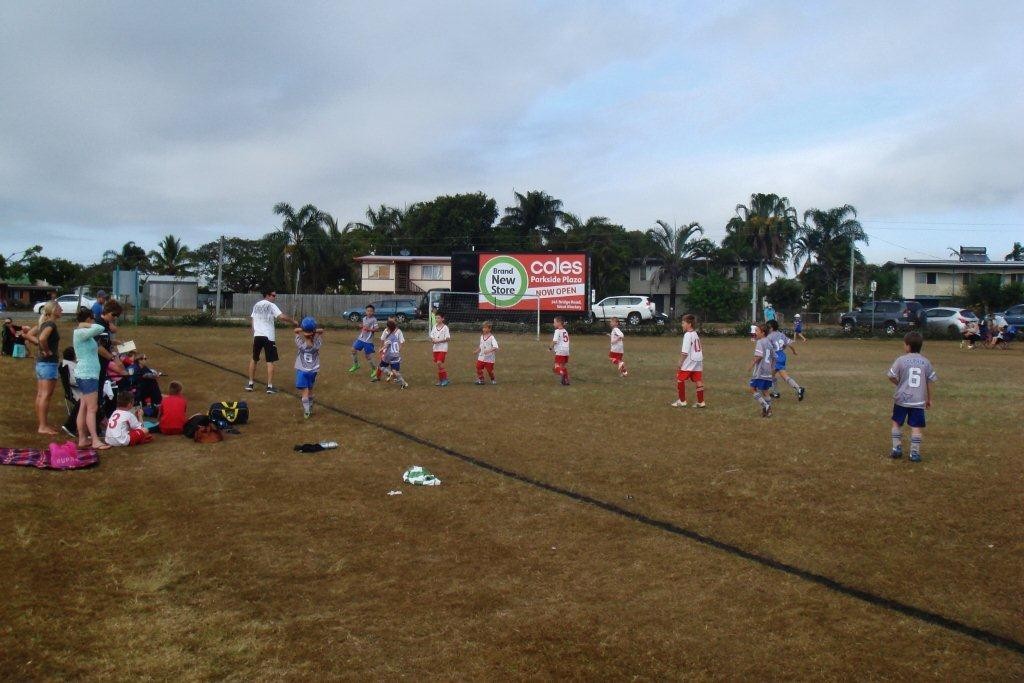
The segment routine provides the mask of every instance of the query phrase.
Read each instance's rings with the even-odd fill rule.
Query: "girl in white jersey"
[[[432,345],[433,362],[436,364],[438,381],[434,385],[442,387],[449,385],[448,374],[445,365],[449,342],[451,338],[450,332],[445,320],[445,316],[438,310],[434,314],[435,324],[430,330],[429,335]]]
[[[609,334],[610,340],[610,345],[609,358],[612,364],[618,368],[619,376],[624,377],[628,375],[627,369],[623,359],[624,351],[624,335],[619,326],[619,319],[613,316],[610,320],[611,329]]]
[[[569,372],[567,366],[569,360],[570,348],[569,334],[564,328],[564,318],[558,316],[554,318],[554,325],[555,329],[552,342],[548,349],[554,352],[554,365],[553,372],[561,377],[561,385],[566,386],[570,385],[569,377]]]
[[[695,382],[697,400],[695,407],[703,409],[706,405],[704,399],[704,387],[702,375],[703,363],[703,355],[701,342],[695,328],[695,316],[688,314],[683,316],[681,325],[684,332],[680,361],[680,366],[677,372],[677,391],[678,399],[670,405],[677,407],[687,407],[685,385],[688,380]]]

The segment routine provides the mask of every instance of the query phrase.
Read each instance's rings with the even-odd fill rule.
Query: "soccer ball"
[[[315,332],[317,328],[317,323],[315,318],[307,316],[308,317],[303,318],[300,324],[300,328],[305,332]]]

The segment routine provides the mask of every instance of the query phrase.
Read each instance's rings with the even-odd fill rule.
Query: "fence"
[[[395,295],[366,294],[348,295],[308,294],[293,294],[279,293],[275,301],[286,314],[296,318],[312,316],[319,320],[331,318],[340,318],[343,311],[356,307],[361,311],[366,304],[385,298],[403,298],[418,299],[418,297],[402,297]],[[249,317],[255,303],[264,297],[259,293],[235,293],[232,298],[231,315],[235,317]]]

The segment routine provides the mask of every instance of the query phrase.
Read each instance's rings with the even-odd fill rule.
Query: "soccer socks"
[[[920,459],[920,453],[922,438],[923,437],[919,435],[913,436],[912,434],[910,441],[911,448],[910,455],[911,459],[917,460]]]
[[[304,415],[309,416],[312,411],[313,401],[312,397],[308,398],[302,398],[301,401],[303,407]]]
[[[755,392],[753,395],[754,400],[762,407],[770,407],[770,402],[759,392]]]
[[[791,377],[786,377],[786,383],[792,388],[796,391],[799,391],[800,385]]]
[[[686,403],[685,382],[677,382],[677,393],[679,401]]]
[[[696,391],[697,401],[700,405],[705,402],[705,397],[704,399],[705,394],[704,390],[703,385],[698,385]]]
[[[902,448],[902,433],[900,429],[893,428],[891,432],[892,440],[892,446],[893,450]]]

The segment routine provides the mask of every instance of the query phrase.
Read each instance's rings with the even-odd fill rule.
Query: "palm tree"
[[[297,274],[305,273],[310,284],[315,288],[323,274],[324,256],[321,249],[325,237],[323,227],[324,215],[313,204],[307,204],[297,211],[289,204],[281,202],[273,206],[273,212],[283,217],[279,231],[283,238],[283,247],[279,256],[283,261],[286,284],[295,280],[297,294],[299,289]]]
[[[188,247],[183,245],[181,240],[171,235],[167,235],[158,245],[159,250],[150,251],[148,257],[153,268],[157,274],[174,276],[191,274],[188,268],[191,257],[191,253]]]
[[[406,212],[400,209],[382,204],[377,210],[369,206],[365,212],[366,222],[353,221],[346,225],[343,232],[363,232],[370,238],[371,249],[375,251],[379,250],[383,252],[388,249],[394,249],[402,235]]]
[[[756,193],[751,195],[749,207],[739,203],[736,207],[736,215],[726,223],[726,240],[740,255],[742,260],[753,261],[752,279],[752,317],[757,320],[757,273],[764,268],[785,269],[785,260],[798,233],[799,224],[796,210],[790,204],[788,198],[769,193]]]
[[[826,210],[810,209],[804,212],[804,223],[800,230],[799,245],[803,239],[811,248],[815,260],[822,268],[829,283],[834,287],[834,291],[839,291],[839,278],[842,273],[849,275],[848,266],[852,248],[855,260],[863,263],[863,257],[855,248],[856,241],[867,243],[868,237],[860,223],[856,220],[857,212],[853,206],[847,204]]]
[[[138,269],[144,272],[150,271],[150,264],[146,251],[141,247],[136,245],[134,241],[129,241],[123,245],[120,252],[113,250],[108,250],[103,253],[102,259],[102,263],[110,265],[126,270]]]
[[[1014,242],[1012,250],[1004,256],[1004,260],[1009,261],[1024,261],[1024,246],[1019,242]]]
[[[499,226],[514,230],[524,242],[524,246],[543,247],[555,236],[561,232],[559,225],[565,215],[562,210],[563,202],[542,191],[530,191],[525,194],[514,192],[518,204],[507,208]]]
[[[655,256],[660,262],[655,273],[654,280],[659,283],[665,280],[669,281],[669,316],[675,318],[675,307],[677,282],[690,268],[697,251],[706,252],[707,246],[704,239],[693,239],[694,235],[704,235],[704,230],[697,221],[681,227],[673,226],[662,220],[656,220],[656,228],[646,231],[656,249]]]

